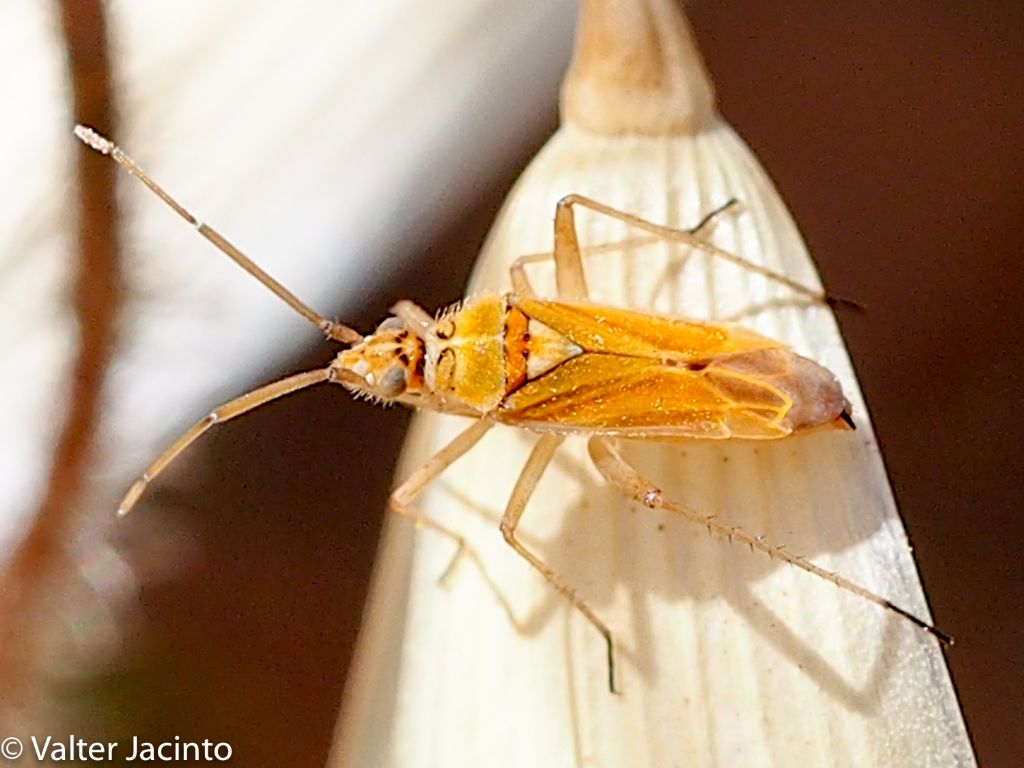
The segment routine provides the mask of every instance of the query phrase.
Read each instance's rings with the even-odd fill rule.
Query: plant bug
[[[804,570],[898,614],[948,645],[954,640],[929,623],[863,587],[759,537],[690,509],[665,495],[618,453],[616,440],[774,440],[818,428],[855,428],[839,382],[829,370],[778,342],[736,325],[700,321],[590,303],[574,219],[574,206],[590,209],[661,239],[678,242],[738,264],[819,302],[842,302],[714,246],[702,236],[717,216],[736,203],[730,200],[686,231],[658,225],[577,194],[556,203],[553,253],[522,256],[510,266],[511,292],[472,297],[443,311],[436,319],[411,301],[400,301],[374,332],[365,337],[344,324],[329,321],[305,305],[212,228],[196,219],[111,141],[82,125],[74,133],[91,148],[112,157],[218,248],[329,337],[346,346],[326,368],[296,374],[258,388],[214,409],[177,439],[131,486],[118,510],[127,515],[153,480],[184,450],[210,428],[282,396],[325,381],[341,384],[358,396],[472,418],[474,422],[396,488],[389,499],[390,510],[451,538],[458,546],[456,559],[467,547],[459,535],[411,507],[419,492],[474,446],[496,424],[528,429],[540,436],[516,482],[499,526],[504,539],[591,623],[605,639],[610,690],[616,691],[613,633],[577,592],[518,539],[516,532],[526,506],[549,462],[566,436],[587,437],[590,458],[601,475],[626,496],[649,508],[669,510],[724,536]],[[536,297],[524,267],[545,258],[554,260],[558,298]]]

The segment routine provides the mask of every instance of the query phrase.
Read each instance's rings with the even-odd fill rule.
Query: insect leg
[[[536,294],[525,272],[525,265],[554,260],[554,252],[547,252],[526,254],[518,257],[510,267],[510,279],[514,294],[522,296],[532,296]],[[580,247],[580,256],[585,257],[612,252],[616,252],[649,245],[658,241],[655,237],[646,236],[631,238],[614,242]],[[715,216],[722,208],[708,216]]]
[[[544,577],[546,581],[564,597],[595,627],[605,640],[607,656],[609,689],[616,694],[614,663],[614,646],[611,632],[582,598],[568,583],[537,556],[524,546],[516,536],[517,527],[527,504],[536,488],[541,476],[565,437],[560,435],[544,435],[536,444],[517,481],[500,524],[500,529],[506,542]]]
[[[685,242],[693,244],[699,241],[709,247],[713,247],[701,240],[703,230],[707,229],[720,214],[739,203],[735,198],[728,201],[706,215],[693,228],[686,230],[673,230],[653,224],[605,206],[578,195],[568,195],[557,202],[555,217],[555,248],[553,253],[523,255],[516,259],[510,267],[510,274],[513,291],[519,295],[532,296],[534,292],[525,271],[526,264],[552,259],[555,263],[557,293],[560,298],[583,300],[590,298],[581,257],[614,250],[627,250],[632,247],[648,244],[667,237],[661,230],[666,230],[686,237]],[[578,241],[573,204],[580,204],[614,217],[624,216],[628,222],[657,236],[649,239],[633,238],[618,243],[581,248]],[[765,273],[775,276],[762,268],[722,250],[721,255]],[[792,281],[782,278],[788,284]]]
[[[410,300],[400,300],[391,309],[394,315],[403,321],[409,329],[422,338],[432,335],[431,330],[434,325],[434,318],[421,307]]]
[[[662,491],[624,460],[608,438],[592,437],[588,444],[590,455],[599,472],[612,484],[629,497],[652,509],[664,509],[678,514],[684,518],[727,538],[731,542],[739,542],[821,578],[897,614],[935,637],[944,644],[953,645],[954,639],[922,619],[897,606],[888,600],[841,576],[818,566],[803,557],[789,553],[783,547],[770,543],[739,528],[722,523],[714,515],[703,515],[663,495]]]
[[[118,510],[120,517],[126,515],[138,501],[150,483],[191,444],[210,428],[242,415],[272,400],[319,383],[331,380],[334,375],[333,369],[329,367],[324,369],[304,372],[276,381],[245,394],[215,409],[185,432],[151,464],[133,484],[123,499]]]
[[[611,207],[581,195],[571,194],[561,199],[556,206],[558,211],[566,210],[571,211],[573,206],[578,205],[622,222],[630,226],[652,234],[663,240],[683,243],[711,255],[733,263],[773,281],[781,284],[799,294],[807,296],[815,301],[832,305],[842,303],[857,306],[855,302],[830,296],[820,290],[806,286],[788,277],[715,246],[701,236],[702,231],[721,213],[736,204],[736,200],[731,200],[710,213],[691,229],[679,229],[657,224]],[[567,214],[562,217],[571,222],[573,215]],[[557,262],[560,255],[557,247],[555,257]],[[564,268],[571,270],[574,266],[570,263]],[[558,219],[556,214],[556,233],[558,226]]]
[[[389,499],[389,510],[411,520],[419,527],[429,528],[451,539],[457,546],[455,554],[439,580],[443,583],[447,581],[460,558],[465,555],[473,559],[484,571],[478,555],[468,548],[464,538],[431,518],[420,513],[410,506],[415,497],[432,481],[451,465],[465,454],[488,432],[495,422],[481,419],[476,421],[453,440],[435,454],[398,486],[392,493]]]
[[[560,298],[572,300],[585,300],[590,297],[583,268],[572,205],[574,201],[571,196],[562,199],[556,205],[554,228],[555,228],[555,244],[554,257],[557,294]]]
[[[510,279],[512,287],[514,293],[520,296],[534,296],[535,292],[524,269],[527,264],[549,260],[553,257],[551,253],[540,253],[520,256],[514,261],[510,267]]]

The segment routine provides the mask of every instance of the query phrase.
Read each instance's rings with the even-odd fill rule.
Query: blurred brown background
[[[1021,605],[1024,599],[1020,562],[1024,525],[1018,502],[1022,490],[1020,320],[1022,231],[1024,8],[1019,2],[776,2],[724,0],[691,4],[689,14],[718,88],[721,109],[771,172],[807,238],[827,287],[867,304],[867,312],[840,316],[938,624],[958,637],[948,659],[982,766],[1019,766],[1024,743]],[[145,647],[105,684],[104,702],[131,722],[159,723],[169,733],[231,741],[240,766],[323,765],[358,627],[386,496],[408,414],[352,402],[341,390],[321,387],[274,404],[209,436],[203,462],[176,470],[153,492],[163,510],[127,520],[120,534],[136,557],[145,557],[148,536],[169,526],[188,531],[187,569],[142,593],[148,628]],[[531,155],[522,153],[492,178],[466,180],[480,190],[480,199],[439,241],[423,243],[410,234],[407,272],[367,302],[351,323],[364,328],[379,320],[394,299],[408,296],[431,308],[456,299],[501,198]],[[290,370],[320,365],[332,352],[322,345],[297,355]],[[555,88],[537,108],[556,126]]]

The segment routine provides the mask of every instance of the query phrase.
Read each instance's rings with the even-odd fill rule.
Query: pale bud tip
[[[87,145],[95,150],[107,155],[111,153],[115,147],[114,143],[109,140],[90,128],[80,124],[75,126],[74,131],[75,136],[77,137]]]

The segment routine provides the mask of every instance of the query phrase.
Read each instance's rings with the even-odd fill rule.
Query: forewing
[[[586,353],[568,361],[541,377],[522,386],[504,400],[498,411],[501,421],[541,430],[594,433],[641,437],[721,439],[731,437],[761,439],[783,437],[789,431],[777,424],[789,405],[770,387],[759,387],[754,381],[741,388],[719,386],[713,377],[685,367],[644,358],[605,354]]]
[[[526,315],[541,322],[569,338],[585,351],[680,362],[707,361],[723,355],[784,346],[778,342],[737,326],[702,322],[680,318],[649,314],[626,309],[587,304],[544,300],[526,297],[512,296],[509,301]]]

